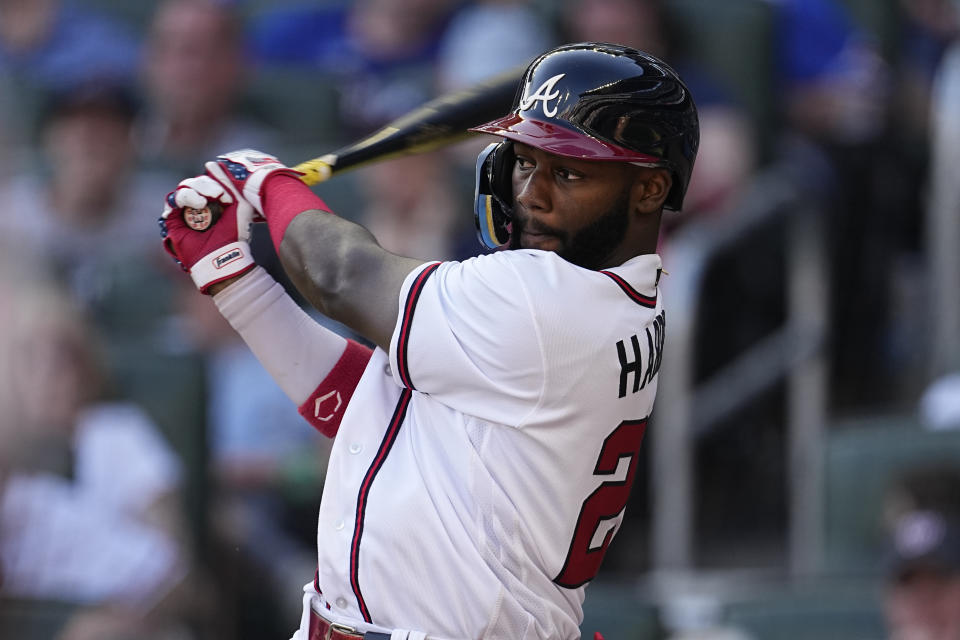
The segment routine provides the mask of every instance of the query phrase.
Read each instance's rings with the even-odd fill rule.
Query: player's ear
[[[668,170],[661,168],[637,167],[637,176],[634,182],[633,190],[635,210],[644,214],[659,211],[662,207],[672,187],[672,176]]]

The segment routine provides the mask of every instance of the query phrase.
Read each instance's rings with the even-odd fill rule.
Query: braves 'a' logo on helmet
[[[550,106],[551,101],[556,100],[561,96],[560,91],[555,89],[555,86],[559,80],[565,76],[564,72],[551,77],[542,83],[536,91],[524,98],[518,106],[519,110],[525,111],[531,109],[538,101],[543,103],[542,108],[545,116],[550,117],[556,117],[559,105]]]

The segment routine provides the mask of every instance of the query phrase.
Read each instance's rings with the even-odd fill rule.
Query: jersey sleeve
[[[429,263],[416,269],[406,278],[400,293],[400,308],[390,347],[391,374],[398,384],[428,394],[454,409],[486,420],[520,426],[541,401],[545,380],[542,348],[531,298],[513,263],[514,257],[503,253],[476,257],[462,262]]]

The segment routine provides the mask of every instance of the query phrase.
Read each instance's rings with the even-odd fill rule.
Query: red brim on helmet
[[[556,155],[586,160],[632,162],[654,165],[664,165],[663,160],[654,156],[630,150],[608,142],[603,141],[580,131],[547,122],[526,118],[514,113],[470,129],[472,131],[496,135],[537,148]]]

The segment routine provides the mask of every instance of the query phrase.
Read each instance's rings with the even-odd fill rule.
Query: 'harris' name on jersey
[[[619,398],[626,397],[628,383],[632,376],[632,388],[631,393],[636,393],[644,388],[654,379],[660,368],[665,335],[665,315],[662,310],[655,318],[652,324],[645,329],[645,340],[636,334],[632,335],[628,340],[621,340],[616,343],[617,355],[620,363]]]

